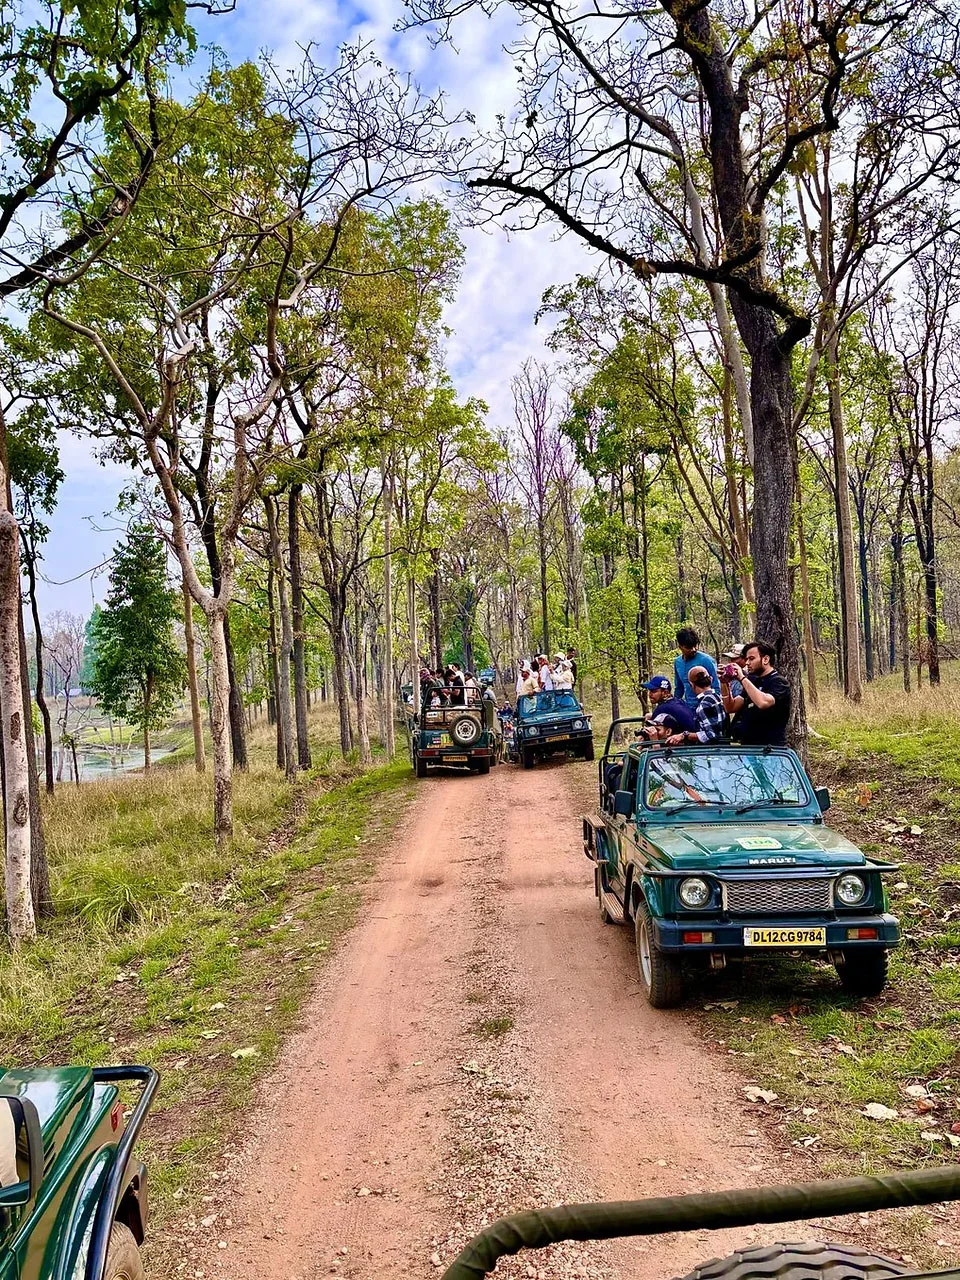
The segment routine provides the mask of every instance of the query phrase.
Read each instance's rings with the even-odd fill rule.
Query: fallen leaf
[[[771,1022],[777,1025],[787,1025],[788,1019],[782,1015],[776,1013],[771,1015]]]
[[[915,1109],[920,1115],[934,1110],[936,1104],[928,1098],[919,1098],[914,1103]]]
[[[864,1107],[861,1113],[869,1118],[877,1120],[894,1120],[899,1118],[898,1112],[890,1107],[874,1102],[870,1102]]]
[[[943,1133],[935,1130],[923,1130],[920,1134],[921,1139],[929,1142],[940,1141],[944,1140],[945,1136]]]
[[[259,1049],[254,1046],[249,1046],[232,1052],[231,1056],[235,1059],[247,1059],[255,1056],[259,1056]]]
[[[960,1122],[956,1122],[950,1126],[950,1132],[954,1134],[960,1134]]]
[[[916,1084],[906,1086],[904,1092],[908,1097],[917,1099],[926,1098],[928,1095],[928,1089],[923,1085]]]
[[[371,1195],[371,1190],[364,1186],[358,1188],[356,1193],[358,1197],[367,1197]]]
[[[226,1008],[225,1004],[221,1002],[217,1002],[209,1006],[209,1011],[218,1011],[223,1010]]]
[[[923,835],[922,828],[916,825],[912,825],[910,828],[910,834],[914,836],[918,836]]]
[[[778,1095],[774,1092],[761,1089],[755,1086],[749,1086],[744,1088],[743,1092],[751,1102],[763,1102],[767,1104],[771,1104],[778,1099]]]

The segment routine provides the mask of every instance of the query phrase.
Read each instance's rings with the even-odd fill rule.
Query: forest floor
[[[317,981],[298,1025],[198,1201],[162,1230],[151,1249],[158,1275],[305,1280],[327,1277],[436,1276],[476,1229],[502,1213],[569,1200],[631,1197],[815,1178],[832,1167],[862,1167],[862,1156],[839,1145],[839,1130],[858,1126],[861,1099],[845,1074],[820,1095],[835,1060],[861,1068],[865,1055],[826,1027],[863,1022],[873,1036],[911,984],[898,974],[891,997],[857,1013],[826,966],[773,970],[767,984],[705,981],[681,1012],[654,1012],[639,997],[630,935],[600,922],[580,841],[579,812],[593,803],[593,768],[557,763],[528,772],[502,766],[485,779],[448,776],[426,779],[365,891],[359,919]],[[676,1276],[707,1257],[756,1241],[817,1238],[862,1244],[924,1264],[960,1258],[960,1224],[952,1207],[924,1213],[894,1213],[821,1222],[598,1245],[566,1245],[500,1265],[508,1276],[573,1278]],[[777,1097],[768,1104],[751,1104],[744,1090],[773,1080]],[[917,1140],[902,1162],[931,1161],[931,1145]],[[876,1167],[898,1165],[896,1147],[867,1154]],[[808,1143],[806,1126],[823,1106],[821,1132]],[[783,1084],[784,1062],[806,1067]],[[900,1086],[897,1075],[877,1100],[890,1099]],[[935,1107],[947,1105],[928,1072]],[[783,1051],[766,1048],[771,1034]]]

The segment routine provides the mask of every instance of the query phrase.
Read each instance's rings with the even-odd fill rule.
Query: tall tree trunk
[[[548,610],[547,568],[545,529],[541,518],[538,522],[538,551],[539,557],[541,618],[542,654],[550,654],[550,640]]]
[[[344,613],[339,609],[333,613],[333,624],[331,628],[331,645],[333,656],[334,691],[338,706],[341,752],[345,758],[353,749],[354,741],[352,724],[350,714],[350,688],[348,670],[346,629]]]
[[[278,646],[275,601],[275,571],[272,560],[269,561],[267,577],[268,615],[268,661],[271,693],[268,699],[268,720],[275,728],[277,768],[282,771],[286,769],[285,744],[279,713],[279,687]]]
[[[411,674],[411,680],[414,686],[415,692],[419,689],[419,682],[420,659],[418,643],[418,619],[416,593],[416,584],[411,565],[406,581],[409,636],[409,658]]]
[[[789,565],[789,538],[793,515],[795,483],[791,365],[789,354],[783,352],[772,315],[731,295],[735,312],[742,313],[741,333],[751,332],[751,391],[755,448],[754,465],[754,503],[751,527],[751,543],[757,604],[758,635],[776,647],[778,671],[791,683],[793,695],[789,732],[791,741],[803,748],[806,737],[806,719],[791,595]]]
[[[144,775],[149,774],[151,769],[151,749],[149,720],[152,700],[153,678],[152,674],[148,674],[144,700],[144,723],[143,728],[144,750]]]
[[[839,379],[839,337],[834,333],[828,341],[825,352],[825,371],[827,383],[834,469],[834,493],[837,522],[842,638],[844,657],[844,690],[846,698],[856,702],[862,698],[862,681],[860,657],[860,631],[858,619],[857,588],[850,503],[850,491],[844,421]]]
[[[308,700],[305,647],[305,629],[300,540],[300,502],[301,484],[292,484],[288,498],[288,542],[292,624],[293,630],[293,678],[297,747],[297,761],[300,769],[309,770],[312,766],[308,724]]]
[[[873,619],[871,611],[870,570],[868,554],[869,550],[866,531],[865,515],[862,504],[857,502],[858,535],[858,558],[860,581],[860,610],[862,622],[864,652],[865,656],[865,677],[868,682],[875,678],[875,660],[873,644]]]
[[[17,948],[37,936],[31,885],[31,832],[29,786],[29,768],[24,720],[24,701],[21,677],[20,618],[20,582],[17,523],[11,510],[0,510],[0,709],[4,770],[5,854],[5,886],[7,931],[12,947]]]
[[[211,660],[211,727],[213,751],[214,797],[214,833],[216,844],[221,845],[231,840],[233,833],[232,784],[232,768],[230,730],[230,684],[228,654],[225,631],[225,607],[214,601],[207,615]]]
[[[372,763],[372,758],[367,721],[365,654],[365,639],[358,587],[355,596],[354,619],[354,665],[356,709],[358,732],[358,743],[361,763],[366,765]]]
[[[393,608],[392,589],[392,519],[394,500],[392,466],[389,458],[384,453],[383,462],[385,489],[383,500],[384,518],[384,556],[383,560],[384,582],[384,606],[383,619],[384,641],[383,670],[384,719],[384,744],[388,760],[392,760],[395,753],[394,706]],[[417,688],[418,674],[415,670],[410,677]]]
[[[280,638],[278,668],[279,681],[277,690],[278,710],[278,719],[283,739],[284,769],[288,781],[295,778],[297,769],[293,738],[291,683],[291,658],[293,635],[278,524],[278,499],[268,496],[264,501],[267,519],[270,558],[274,567],[280,622]]]
[[[30,553],[24,557],[28,575],[28,583],[31,614],[35,632],[35,648],[36,676],[35,695],[43,728],[43,740],[45,789],[48,794],[54,794],[53,740],[51,717],[44,693],[43,664],[43,642],[36,590],[36,570],[34,549],[30,548]]]
[[[750,567],[749,538],[738,496],[738,478],[735,463],[733,431],[732,396],[734,385],[730,368],[725,366],[722,395],[724,446],[724,466],[726,482],[728,507],[737,561],[735,569],[748,610],[752,614],[755,608],[754,578]],[[742,626],[738,625],[735,635],[740,635]]]
[[[429,590],[431,613],[434,670],[441,671],[443,664],[441,606],[439,560],[438,554],[433,552],[434,571],[431,577]]]
[[[201,708],[196,661],[196,647],[193,617],[193,600],[185,581],[181,581],[184,604],[184,626],[188,680],[191,709],[191,718],[194,746],[195,771],[201,774],[205,772],[206,763]]]
[[[818,702],[818,692],[816,674],[816,657],[812,625],[807,549],[802,504],[802,486],[798,481],[796,510],[797,520],[797,538],[801,579],[802,620],[808,699],[811,707],[816,707]]]

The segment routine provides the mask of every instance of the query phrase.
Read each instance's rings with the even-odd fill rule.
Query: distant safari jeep
[[[558,753],[573,754],[591,762],[594,758],[594,743],[591,721],[573,691],[562,690],[554,692],[548,691],[519,696],[517,700],[515,726],[516,751],[524,768],[531,768],[539,758]]]
[[[418,778],[425,777],[429,767],[455,768],[485,774],[500,761],[502,753],[502,734],[494,700],[483,697],[479,689],[424,684],[421,693],[421,707],[411,726],[411,748],[414,771]]]
[[[877,995],[886,984],[888,951],[899,941],[898,920],[885,912],[886,900],[881,876],[896,867],[867,858],[855,845],[823,824],[830,793],[813,788],[797,755],[787,748],[714,745],[673,747],[638,741],[617,752],[610,748],[622,725],[639,722],[618,720],[611,726],[599,772],[600,815],[583,818],[584,849],[595,864],[595,889],[604,922],[634,926],[640,983],[650,1005],[666,1009],[682,1000],[687,971],[697,966],[722,969],[731,958],[742,959],[778,951],[824,954],[833,962],[843,987],[859,995]]]
[[[4,1280],[144,1280],[139,1253],[147,1222],[145,1167],[134,1159],[132,1149],[160,1079],[154,1070],[144,1067],[95,1068],[71,1067],[0,1071],[0,1277]],[[139,1097],[128,1116],[119,1089],[132,1083],[141,1086]]]

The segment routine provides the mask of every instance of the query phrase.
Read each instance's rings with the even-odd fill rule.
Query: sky
[[[402,72],[411,72],[423,90],[443,89],[451,111],[470,110],[481,126],[500,112],[510,113],[514,101],[512,60],[502,52],[513,31],[511,12],[505,9],[489,19],[478,12],[467,15],[456,28],[456,47],[432,48],[424,31],[398,32],[393,29],[403,13],[401,0],[370,0],[360,6],[348,0],[238,0],[235,12],[197,25],[201,41],[219,44],[233,63],[268,51],[280,65],[299,62],[299,48],[312,42],[331,63],[340,44],[371,40],[384,62]],[[546,229],[510,236],[500,228],[472,228],[463,232],[466,256],[460,288],[444,319],[451,330],[447,356],[448,369],[461,396],[480,396],[490,407],[489,426],[507,425],[512,419],[510,380],[527,357],[546,358],[543,342],[548,329],[533,322],[544,289],[596,266],[583,247],[570,238],[558,239]],[[38,592],[41,616],[60,610],[86,615],[107,594],[107,564],[123,523],[113,512],[120,492],[131,475],[117,465],[101,466],[86,441],[66,434],[61,437],[61,464],[66,475],[45,549]],[[201,52],[191,74],[199,80],[208,60]]]

